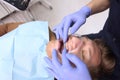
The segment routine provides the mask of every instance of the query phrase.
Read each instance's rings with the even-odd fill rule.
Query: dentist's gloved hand
[[[65,43],[67,40],[69,28],[71,27],[70,32],[70,34],[72,34],[76,32],[80,27],[82,25],[86,22],[86,18],[91,14],[91,9],[87,6],[82,7],[79,11],[78,11],[74,13],[64,17],[60,24],[59,24],[53,28],[53,32],[55,32],[57,39],[58,39],[62,38]]]
[[[72,54],[66,52],[66,49],[64,49],[62,53],[62,63],[59,62],[59,59],[58,59],[56,50],[53,50],[52,55],[52,60],[48,59],[50,58],[45,57],[45,60],[49,66],[50,67],[45,69],[47,69],[49,73],[53,74],[53,76],[54,76],[59,80],[92,80],[88,70],[85,64],[76,56]],[[70,62],[71,62],[77,67],[73,67]]]

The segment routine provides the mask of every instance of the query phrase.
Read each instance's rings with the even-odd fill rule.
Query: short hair
[[[110,73],[114,70],[115,64],[115,56],[114,56],[112,51],[109,47],[103,40],[99,39],[93,39],[93,40],[100,50],[101,56],[101,63],[96,67],[95,68],[91,67],[89,68],[91,75],[93,79],[94,80],[99,77],[103,75],[104,74],[112,74]]]

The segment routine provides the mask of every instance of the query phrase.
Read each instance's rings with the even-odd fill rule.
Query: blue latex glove
[[[49,66],[49,68],[47,68],[48,72],[49,72],[55,76],[58,80],[92,80],[88,70],[85,64],[76,56],[72,54],[65,54],[67,53],[65,48],[62,53],[62,65],[59,61],[59,59],[58,59],[56,50],[53,50],[52,55],[52,60],[50,60],[50,59],[46,57],[45,60],[48,64]],[[70,62],[74,63],[76,67],[73,67],[70,63]]]
[[[70,34],[72,34],[76,32],[80,27],[82,25],[86,22],[86,18],[91,14],[91,9],[87,6],[82,7],[79,11],[78,11],[74,13],[64,17],[60,24],[59,24],[53,28],[53,32],[55,32],[57,39],[58,39],[62,38],[65,43],[67,40],[69,28],[71,27],[70,32]]]

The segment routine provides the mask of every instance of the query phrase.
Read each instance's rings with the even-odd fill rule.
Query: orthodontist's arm
[[[91,14],[93,14],[101,12],[109,8],[110,4],[110,0],[93,0],[86,5],[90,8],[91,8]]]
[[[84,6],[79,10],[75,12],[64,17],[62,21],[61,20],[60,24],[56,25],[53,29],[54,33],[55,32],[57,39],[58,39],[62,38],[65,43],[67,40],[69,28],[70,30],[70,34],[72,34],[76,32],[86,21],[86,18],[93,14],[98,13],[105,10],[109,8],[110,3],[109,0],[93,0],[88,3],[88,4]]]

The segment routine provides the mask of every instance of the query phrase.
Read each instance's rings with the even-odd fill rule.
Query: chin
[[[49,42],[46,47],[47,56],[50,58],[52,58],[52,51],[53,49],[51,47],[51,43]]]

